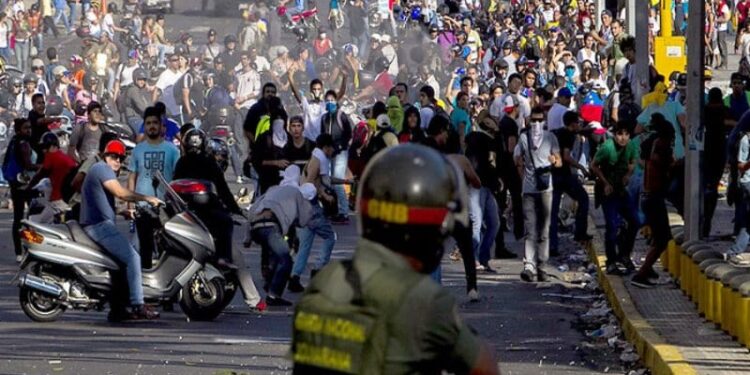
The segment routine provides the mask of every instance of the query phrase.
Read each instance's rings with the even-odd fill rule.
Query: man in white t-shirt
[[[183,74],[179,69],[179,56],[175,54],[169,57],[168,69],[161,73],[157,81],[156,86],[158,90],[154,90],[152,96],[152,102],[156,102],[159,98],[159,94],[161,94],[161,101],[166,105],[167,109],[168,115],[176,115],[180,113],[178,106],[174,98],[174,94],[173,92],[175,84]]]
[[[565,87],[558,91],[557,101],[550,109],[547,115],[547,122],[548,130],[551,131],[564,127],[563,118],[564,114],[569,111],[573,95],[569,88]]]
[[[297,88],[296,84],[293,79],[294,74],[291,71],[288,75],[291,90],[295,98],[302,107],[303,111],[304,125],[304,137],[311,141],[315,141],[320,134],[321,126],[321,119],[326,110],[326,104],[324,100],[324,93],[323,84],[320,79],[313,79],[310,83],[310,93],[309,97],[300,93]],[[337,99],[342,98],[345,93],[346,85],[346,78],[345,76],[336,95]]]
[[[519,74],[515,73],[508,78],[508,93],[494,100],[490,106],[490,115],[499,120],[505,115],[504,110],[507,97],[512,95],[518,101],[519,111],[518,118],[516,119],[519,129],[525,128],[526,120],[531,114],[531,107],[529,99],[519,94],[523,83],[521,76]]]
[[[261,81],[260,76],[254,68],[250,59],[250,55],[246,50],[241,53],[241,62],[242,70],[237,76],[237,89],[235,99],[235,104],[238,109],[246,110],[256,103],[257,99],[260,95],[261,85]]]

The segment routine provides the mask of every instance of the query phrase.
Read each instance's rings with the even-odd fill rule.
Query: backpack
[[[379,268],[363,283],[361,275],[352,261],[333,262],[321,271],[296,306],[293,321],[293,333],[291,350],[294,363],[293,374],[330,373],[373,375],[383,373],[389,336],[388,320],[401,306],[404,295],[422,280],[422,276],[416,273],[406,273],[387,268]],[[339,289],[345,285],[351,289],[352,298],[344,299]],[[364,297],[363,290],[367,290],[370,298]]]
[[[6,181],[11,182],[16,182],[18,174],[22,172],[23,170],[17,159],[16,144],[17,143],[14,138],[9,144],[4,157],[2,165],[2,171],[3,177]]]
[[[364,151],[362,156],[365,161],[368,161],[380,151],[387,147],[383,136],[387,133],[391,133],[396,135],[394,130],[390,127],[386,129],[379,129],[372,137],[367,144]]]

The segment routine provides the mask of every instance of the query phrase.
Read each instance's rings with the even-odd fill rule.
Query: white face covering
[[[278,119],[273,121],[272,128],[272,141],[275,146],[282,148],[286,145],[287,141],[287,134],[284,128],[285,122],[283,119]]]
[[[532,144],[535,149],[540,147],[542,143],[543,139],[543,129],[544,121],[535,121],[531,120],[529,124],[530,128],[530,132]]]

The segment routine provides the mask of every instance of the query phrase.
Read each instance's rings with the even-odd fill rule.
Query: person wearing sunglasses
[[[146,202],[154,206],[164,203],[156,197],[139,194],[123,187],[117,179],[117,174],[120,170],[126,157],[125,146],[120,140],[113,140],[105,147],[102,160],[91,167],[84,180],[81,191],[82,201],[81,206],[80,223],[84,230],[91,239],[125,265],[130,299],[131,310],[127,311],[123,305],[113,306],[108,317],[110,321],[133,320],[151,320],[159,317],[159,313],[144,304],[143,293],[140,256],[127,239],[117,228],[115,224],[115,198],[129,202]]]
[[[551,211],[553,194],[551,172],[552,168],[558,168],[562,166],[558,141],[552,133],[544,130],[545,122],[545,110],[540,107],[534,107],[531,112],[528,129],[522,132],[514,151],[514,157],[518,172],[522,180],[522,193],[524,217],[524,225],[527,234],[525,241],[524,269],[521,273],[521,280],[528,282],[536,281],[543,282],[549,281],[549,277],[544,269],[549,258],[549,231],[551,220]]]

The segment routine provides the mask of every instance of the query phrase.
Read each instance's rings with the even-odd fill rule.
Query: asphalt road
[[[104,312],[66,312],[58,322],[48,324],[34,323],[25,316],[19,307],[17,287],[8,283],[18,269],[13,254],[10,230],[11,214],[3,209],[0,213],[0,356],[0,374],[219,374],[242,373],[263,374],[288,373],[291,367],[287,357],[291,323],[291,309],[273,308],[262,314],[251,314],[239,296],[215,322],[189,322],[179,310],[163,313],[160,321],[125,324],[109,324]],[[445,257],[442,283],[456,296],[462,316],[493,348],[504,374],[585,374],[616,371],[618,365],[610,358],[580,351],[578,347],[584,336],[576,327],[576,315],[586,308],[579,300],[544,296],[550,292],[580,294],[587,292],[566,289],[559,284],[547,285],[542,288],[519,281],[520,261],[492,261],[499,273],[495,275],[480,275],[479,289],[483,299],[478,303],[467,303],[462,264],[452,262]],[[200,2],[196,0],[177,1],[177,14],[167,16],[168,33],[174,36],[184,31],[193,33],[197,45],[203,44],[208,28],[216,28],[220,35],[236,31],[240,18],[205,17],[200,12]],[[356,237],[354,223],[336,227],[339,239],[334,251],[334,258],[351,257]],[[57,45],[66,57],[78,48],[78,40],[67,37],[56,41],[49,37],[46,46]],[[258,247],[245,252],[246,259],[259,274]],[[242,233],[235,232],[234,245],[241,247]],[[521,253],[521,243],[515,242],[508,245],[517,253]],[[297,296],[289,294],[290,299],[295,300]],[[122,231],[128,230],[123,222]]]

